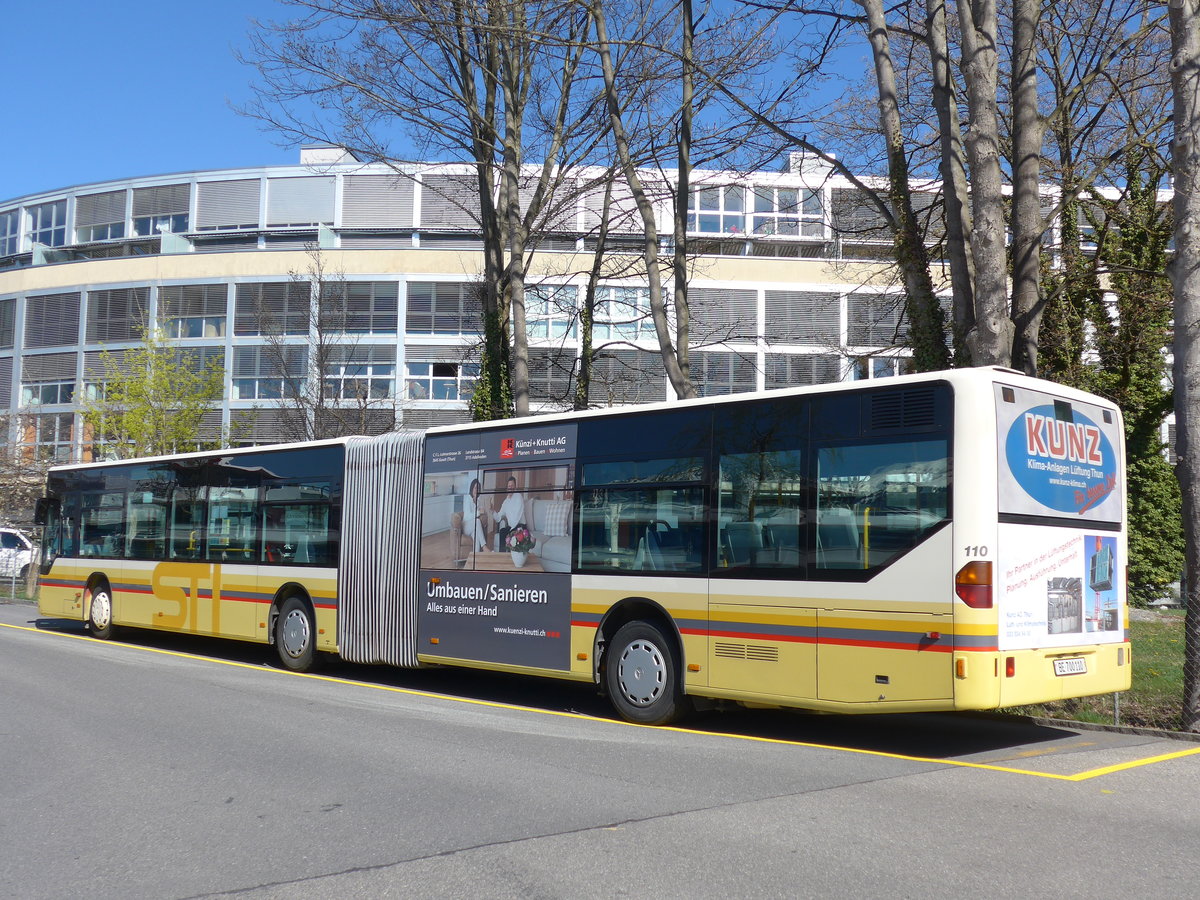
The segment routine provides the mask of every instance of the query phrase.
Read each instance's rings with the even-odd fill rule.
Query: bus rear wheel
[[[103,640],[111,639],[116,634],[112,619],[112,602],[110,590],[106,584],[95,585],[90,594],[88,621],[88,626],[91,633],[95,638]]]
[[[681,718],[689,709],[687,699],[683,694],[674,642],[657,625],[644,621],[633,621],[622,626],[609,643],[606,656],[605,679],[609,699],[620,716],[634,723],[650,725],[668,724]]]
[[[315,637],[315,626],[310,608],[299,597],[291,596],[282,603],[275,622],[275,643],[278,656],[283,666],[292,671],[304,672],[312,669],[316,662]]]

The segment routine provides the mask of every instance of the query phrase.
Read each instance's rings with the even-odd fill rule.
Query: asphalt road
[[[586,687],[474,672],[329,666],[317,677],[290,675],[270,666],[265,648],[138,633],[124,643],[93,642],[78,627],[38,620],[34,606],[0,604],[0,897],[567,897],[1046,896],[1190,896],[1200,838],[1200,744],[959,716],[833,717],[762,711],[713,715],[682,729],[643,728],[616,722]]]

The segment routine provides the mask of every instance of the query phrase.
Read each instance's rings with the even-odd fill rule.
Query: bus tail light
[[[1011,678],[1015,676],[1015,657],[1008,656],[1005,661],[1005,673],[1006,677]]]
[[[959,598],[969,607],[975,609],[989,609],[993,606],[992,583],[992,563],[987,561],[972,561],[963,566],[955,576],[955,591]]]

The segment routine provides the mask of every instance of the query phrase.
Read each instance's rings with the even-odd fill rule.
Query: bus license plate
[[[1053,660],[1055,676],[1062,676],[1080,674],[1086,674],[1087,670],[1086,663],[1086,659],[1081,657],[1073,658],[1062,658]]]

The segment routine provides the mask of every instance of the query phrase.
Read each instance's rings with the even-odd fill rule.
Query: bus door
[[[816,697],[816,610],[804,588],[808,548],[804,462],[798,439],[800,418],[791,409],[768,408],[726,436],[719,433],[716,473],[714,565],[710,582],[709,669],[712,688],[791,698]]]
[[[850,703],[949,699],[953,692],[953,605],[946,587],[952,561],[952,534],[949,511],[949,440],[931,427],[930,432],[887,439],[870,435],[819,443],[814,449],[816,469],[815,558],[809,577],[827,583],[818,622],[818,673],[819,699]]]

